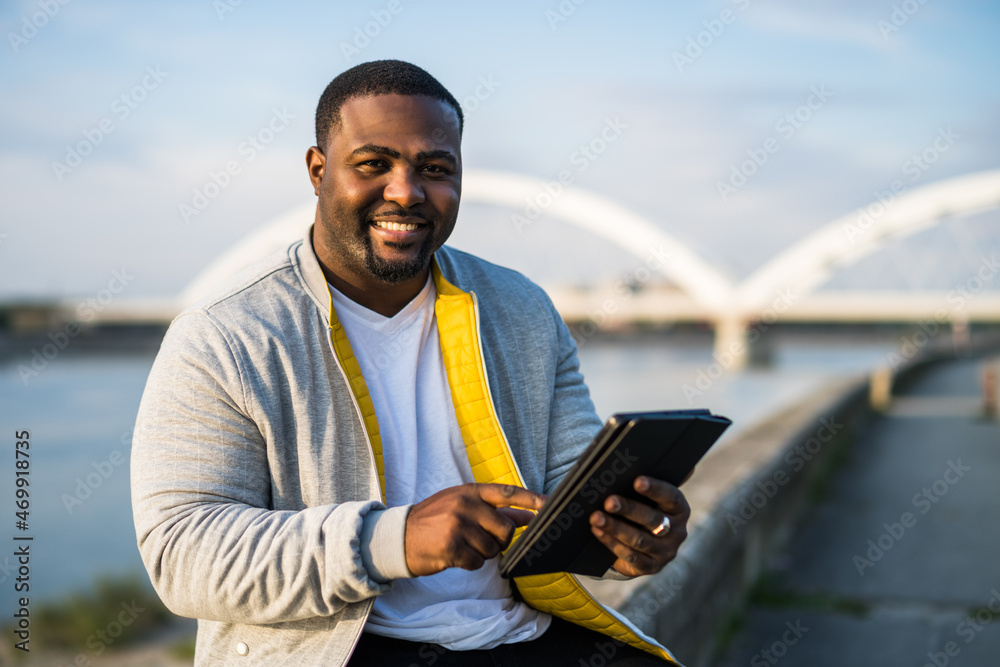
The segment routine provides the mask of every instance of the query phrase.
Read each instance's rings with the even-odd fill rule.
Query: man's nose
[[[388,182],[385,187],[383,196],[385,200],[395,202],[405,209],[425,201],[425,193],[416,173],[408,168],[396,168],[391,174]]]

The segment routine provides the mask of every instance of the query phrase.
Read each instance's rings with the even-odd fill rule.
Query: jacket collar
[[[293,247],[292,252],[297,254],[297,262],[293,261],[293,264],[297,264],[301,272],[301,277],[312,298],[320,307],[329,320],[331,305],[327,282],[312,243],[313,225],[309,225],[302,242],[297,247]]]

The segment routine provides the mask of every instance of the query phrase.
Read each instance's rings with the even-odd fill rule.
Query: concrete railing
[[[584,580],[584,584],[597,598],[624,613],[642,629],[660,640],[688,667],[706,667],[712,664],[725,626],[745,605],[747,594],[771,558],[787,545],[804,515],[813,503],[814,493],[831,474],[839,456],[849,445],[853,435],[886,405],[871,406],[883,384],[896,385],[927,364],[946,356],[929,354],[894,371],[888,380],[881,374],[838,381],[713,449],[682,488],[692,507],[689,535],[676,560],[659,574],[627,581]],[[984,392],[995,391],[984,383]]]

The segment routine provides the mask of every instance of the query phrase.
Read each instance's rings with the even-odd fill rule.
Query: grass
[[[715,645],[712,651],[712,664],[716,663],[722,656],[731,644],[744,628],[746,620],[745,614],[740,611],[736,611],[729,614],[722,623],[717,633],[715,640]]]
[[[89,591],[73,593],[59,600],[31,602],[30,647],[33,653],[56,651],[81,653],[91,656],[137,641],[170,624],[174,618],[139,576],[99,579]],[[14,650],[14,660],[28,657],[23,651]],[[7,622],[2,630],[9,637],[14,626]]]
[[[180,641],[171,646],[169,652],[172,657],[181,660],[190,661],[194,661],[196,641],[194,636]]]
[[[780,578],[772,573],[764,573],[749,592],[748,601],[749,605],[772,609],[800,609],[838,613],[863,618],[870,612],[870,605],[862,601],[829,593],[803,593],[791,591],[781,585]]]
[[[828,497],[832,483],[836,475],[849,459],[855,439],[854,430],[847,426],[841,432],[837,433],[831,441],[824,446],[828,451],[821,452],[818,464],[812,473],[807,494],[807,501],[812,509],[820,504]]]

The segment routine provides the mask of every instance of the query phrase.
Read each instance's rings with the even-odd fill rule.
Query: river
[[[129,488],[129,459],[132,426],[157,344],[155,338],[138,345],[105,345],[57,355],[36,375],[24,376],[20,366],[30,360],[30,347],[0,362],[0,397],[4,460],[0,467],[0,516],[4,516],[0,537],[8,546],[0,550],[0,612],[13,610],[15,570],[13,536],[31,536],[30,594],[33,599],[55,598],[89,587],[97,576],[142,573],[132,522]],[[773,337],[771,362],[766,367],[731,373],[713,362],[709,334],[696,332],[594,339],[583,342],[579,356],[598,411],[604,417],[619,411],[703,407],[734,419],[732,434],[771,414],[832,379],[863,372],[881,363],[899,343],[899,334],[834,335],[802,332]],[[27,530],[16,529],[14,487],[14,432],[30,431],[30,512]]]

